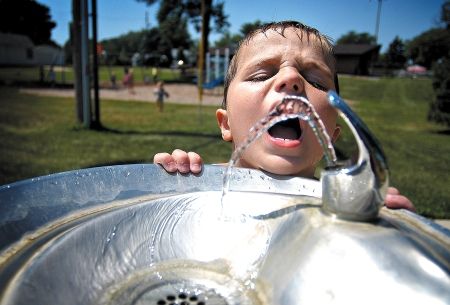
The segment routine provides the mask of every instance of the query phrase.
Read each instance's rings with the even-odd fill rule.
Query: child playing
[[[159,81],[156,86],[154,90],[154,95],[155,93],[156,97],[157,106],[159,110],[159,112],[161,112],[163,111],[164,101],[164,97],[169,97],[169,93],[164,89],[164,83],[163,81]]]
[[[129,93],[131,94],[135,94],[134,87],[134,79],[133,70],[131,69],[125,68],[124,71],[124,76],[123,83],[127,88]]]
[[[327,102],[327,90],[338,90],[333,46],[328,38],[315,29],[294,21],[285,21],[277,23],[268,23],[248,34],[241,42],[228,68],[224,86],[224,98],[221,109],[216,110],[216,118],[224,140],[230,142],[234,149],[240,146],[247,136],[249,129],[259,120],[266,115],[287,95],[305,96],[315,108],[321,118],[330,137],[335,141],[340,134],[340,127],[336,125],[337,113]],[[287,124],[276,124],[247,148],[237,162],[236,166],[259,169],[276,174],[301,176],[308,178],[314,178],[315,169],[324,154],[312,130],[304,120],[292,120]],[[202,159],[198,154],[175,149],[172,154],[159,153],[154,156],[154,162],[162,165],[169,172],[200,173],[202,165]],[[406,208],[414,210],[412,203],[394,188],[389,188],[385,203],[390,208]]]

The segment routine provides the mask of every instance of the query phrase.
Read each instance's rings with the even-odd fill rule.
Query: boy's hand
[[[386,207],[393,209],[397,209],[402,208],[415,212],[415,208],[412,202],[406,197],[400,194],[400,193],[397,189],[393,187],[389,187],[387,191],[387,194],[385,199],[385,203]]]
[[[191,172],[197,174],[201,172],[203,162],[201,158],[197,153],[193,152],[186,152],[179,149],[175,149],[172,154],[166,153],[159,153],[155,154],[153,162],[156,164],[160,164],[167,172],[174,172],[178,171],[181,173],[187,173]]]

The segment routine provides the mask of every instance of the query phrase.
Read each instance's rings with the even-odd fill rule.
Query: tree
[[[257,20],[251,23],[246,23],[242,24],[240,29],[240,33],[231,35],[231,33],[227,31],[223,35],[219,40],[215,42],[215,46],[218,47],[235,47],[242,38],[252,31],[259,27],[263,24],[260,20]]]
[[[211,28],[210,21],[214,20],[214,25],[213,29],[218,32],[226,30],[229,25],[227,19],[228,18],[223,11],[223,1],[216,1],[215,5],[212,0],[136,0],[140,2],[144,2],[148,5],[152,5],[158,2],[161,4],[158,13],[158,21],[161,25],[169,17],[175,15],[181,16],[191,21],[197,31],[201,30],[202,21],[205,26],[203,33],[204,37],[202,39],[205,51],[207,50],[209,45],[208,38]],[[204,2],[205,8],[204,16],[206,20],[202,20],[201,3]],[[173,35],[174,31],[169,32]]]
[[[433,65],[433,86],[436,98],[430,105],[428,116],[428,119],[440,123],[450,126],[450,51],[449,44],[447,44],[446,52],[443,51],[442,57],[437,60]],[[450,8],[450,1],[448,0],[442,5],[441,14],[441,21],[445,24],[445,28],[441,30],[446,32],[445,40],[449,43],[450,39],[450,28],[449,24]]]
[[[405,50],[405,46],[402,40],[397,36],[396,36],[389,46],[385,56],[385,60],[387,67],[392,68],[398,68],[402,67],[405,63],[406,61]]]
[[[261,20],[257,20],[251,23],[245,23],[241,25],[240,32],[243,36],[245,36],[254,30],[258,28],[262,25],[263,25],[263,22],[259,21]]]
[[[433,86],[435,93],[436,98],[430,105],[428,116],[429,120],[444,124],[450,127],[450,56],[447,57],[439,61],[434,65],[433,70]]]
[[[448,31],[450,28],[450,0],[446,0],[446,1],[447,2],[443,3],[441,11],[441,21],[444,25],[444,26]]]
[[[169,1],[162,1],[157,16],[159,24],[160,37],[160,41],[158,49],[167,56],[168,60],[166,64],[170,64],[173,60],[171,52],[172,49],[189,49],[191,42],[190,35],[187,29],[187,16],[183,13],[183,8],[180,4],[181,0],[171,0]]]
[[[52,20],[47,6],[40,4],[33,0],[0,0],[0,32],[6,32],[25,35],[29,37],[33,42],[35,44],[48,44],[57,45],[51,39],[51,31],[57,24]]]
[[[159,58],[162,54],[164,54],[160,48],[161,44],[160,43],[161,38],[159,28],[151,28],[151,29],[134,32],[133,31],[123,35],[114,38],[101,41],[107,56],[107,60],[108,64],[129,64],[132,55],[137,52],[140,52],[147,64],[151,56],[154,59],[149,64],[155,64],[155,58]]]
[[[336,42],[336,44],[376,44],[376,37],[366,32],[361,33],[357,33],[354,31],[350,31],[346,34],[345,34],[339,38]]]
[[[218,48],[226,47],[237,46],[238,42],[242,39],[242,35],[238,34],[231,34],[231,33],[227,31],[216,41],[214,42],[214,46]]]
[[[435,28],[427,31],[417,36],[407,44],[407,57],[411,59],[416,63],[424,66],[429,69],[430,69],[435,62],[441,58],[447,56],[448,51],[450,48],[450,30],[443,28]]]
[[[143,34],[140,41],[139,48],[140,53],[144,55],[144,61],[143,61],[145,65],[158,66],[160,62],[161,55],[165,54],[164,50],[161,47],[161,36],[159,28],[155,27],[148,30],[145,30],[141,33]]]

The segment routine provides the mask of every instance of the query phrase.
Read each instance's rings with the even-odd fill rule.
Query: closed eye
[[[308,83],[309,83],[314,87],[317,89],[321,90],[322,91],[328,91],[328,89],[319,83],[314,81],[308,81]]]
[[[268,74],[256,74],[258,75],[251,76],[248,80],[252,82],[257,82],[264,81],[270,78],[271,76]]]

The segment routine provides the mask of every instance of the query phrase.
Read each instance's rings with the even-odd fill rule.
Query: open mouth
[[[300,139],[302,132],[299,121],[296,117],[291,119],[285,120],[278,123],[271,127],[268,131],[269,135],[274,138],[279,139],[286,141],[292,140],[296,140]]]

